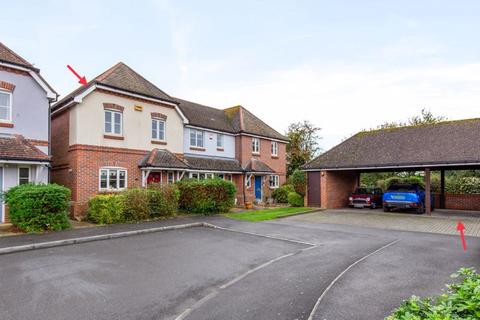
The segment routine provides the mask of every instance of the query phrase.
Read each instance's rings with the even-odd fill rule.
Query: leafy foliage
[[[31,184],[22,184],[14,187],[8,190],[5,195],[5,201],[9,208],[9,214],[11,223],[20,229],[29,232],[40,232],[48,230],[59,230],[68,229],[70,225],[68,218],[68,210],[71,193],[69,189],[56,184],[41,184],[37,185]]]
[[[184,180],[177,183],[180,193],[179,207],[180,209],[190,213],[213,214],[217,213],[228,212],[234,205],[236,189],[232,182],[219,179],[209,179],[205,180]]]
[[[118,194],[111,194],[107,195],[98,195],[90,199],[88,205],[88,212],[87,219],[95,223],[104,224],[108,224],[125,222],[125,212],[124,199],[122,195]]]
[[[300,195],[305,196],[306,192],[306,173],[298,169],[297,169],[290,175],[289,179],[289,183],[293,185],[295,192],[299,193]]]
[[[288,128],[286,135],[288,137],[289,141],[286,148],[286,154],[288,166],[287,169],[287,175],[289,175],[306,163],[311,160],[320,152],[319,141],[321,139],[319,135],[320,128],[316,127],[308,121],[304,121],[291,124]]]
[[[447,289],[444,294],[434,298],[421,298],[414,296],[403,302],[399,308],[394,310],[393,314],[386,318],[387,320],[469,320],[480,319],[480,275],[472,268],[461,268],[458,272],[452,275],[453,278],[460,278],[459,282],[455,284],[447,285]]]
[[[301,195],[295,192],[290,192],[288,195],[288,203],[293,207],[303,207],[304,205],[304,197]]]
[[[124,201],[124,212],[126,220],[136,221],[139,220],[144,220],[150,218],[149,197],[149,193],[147,189],[141,188],[131,188],[133,189],[128,189],[122,192],[122,194]]]
[[[272,198],[278,203],[288,203],[288,194],[291,192],[295,192],[295,190],[292,185],[288,184],[284,184],[284,185],[278,188],[273,190],[272,194]]]
[[[434,124],[446,120],[447,118],[443,116],[436,116],[429,110],[425,108],[422,108],[419,115],[416,115],[408,119],[407,122],[386,122],[378,127],[377,129],[385,129],[401,127],[408,126],[415,126],[427,124]]]
[[[172,184],[167,185],[155,184],[150,184],[148,187],[149,205],[150,217],[167,216],[172,216],[177,212],[180,193],[177,186]]]

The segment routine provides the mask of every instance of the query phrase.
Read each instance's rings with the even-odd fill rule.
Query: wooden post
[[[430,215],[431,213],[431,183],[430,168],[426,168],[425,171],[425,210],[426,214]]]
[[[445,170],[443,169],[441,170],[440,183],[440,208],[445,209]]]

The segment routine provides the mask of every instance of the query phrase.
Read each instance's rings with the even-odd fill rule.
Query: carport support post
[[[426,214],[431,214],[431,181],[430,168],[426,168],[424,177],[425,179],[425,210]]]
[[[445,209],[445,170],[442,169],[440,173],[440,208]]]

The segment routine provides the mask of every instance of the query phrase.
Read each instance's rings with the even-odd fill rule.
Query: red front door
[[[147,180],[147,184],[156,183],[160,183],[161,181],[161,173],[159,172],[151,172],[148,177]]]

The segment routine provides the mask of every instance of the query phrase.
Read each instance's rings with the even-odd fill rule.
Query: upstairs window
[[[121,190],[126,188],[127,178],[127,171],[123,169],[111,168],[102,168],[100,171],[100,190]]]
[[[274,156],[278,156],[278,143],[274,141],[272,141],[271,144],[271,155]]]
[[[18,169],[18,183],[19,185],[26,184],[30,183],[30,168],[26,167],[22,167]]]
[[[12,94],[8,92],[2,91],[0,91],[0,121],[4,121],[8,122],[12,121]]]
[[[159,119],[152,119],[152,139],[155,140],[159,140],[164,141],[165,139],[165,129],[166,123],[165,125],[165,120]]]
[[[223,134],[217,134],[217,148],[224,148],[224,138]]]
[[[122,118],[123,114],[120,112],[118,112],[110,110],[105,110],[104,115],[105,113],[105,128],[104,126],[105,133],[109,134],[122,135]]]
[[[204,146],[204,132],[199,130],[191,129],[190,130],[190,146],[194,147],[203,148]]]
[[[256,154],[260,153],[260,140],[257,138],[252,138],[252,153],[255,153]]]

